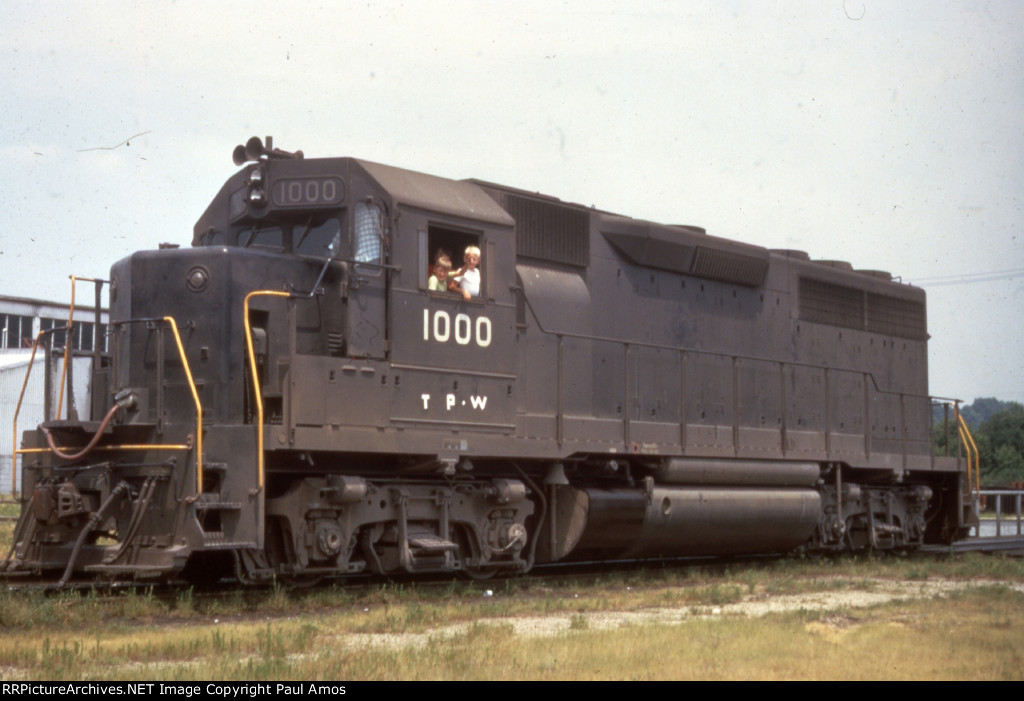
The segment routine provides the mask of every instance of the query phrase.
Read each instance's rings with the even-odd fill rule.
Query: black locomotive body
[[[228,181],[195,226],[192,248],[138,252],[111,270],[109,359],[94,371],[93,388],[109,421],[53,420],[25,434],[21,456],[24,506],[7,572],[63,571],[65,579],[93,576],[166,578],[229,566],[244,581],[354,573],[462,571],[479,576],[526,571],[535,563],[566,560],[906,547],[955,539],[970,520],[969,493],[960,460],[932,456],[924,292],[881,273],[717,238],[695,227],[658,225],[484,182],[454,181],[349,158],[305,159],[251,141],[235,160],[245,167]],[[481,289],[477,297],[427,289],[435,253],[447,249],[457,268],[469,245],[481,250]]]

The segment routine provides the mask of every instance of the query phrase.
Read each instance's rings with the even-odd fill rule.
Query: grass
[[[225,597],[199,597],[189,588],[169,597],[158,597],[148,590],[131,590],[114,597],[102,597],[93,592],[68,592],[55,595],[38,592],[0,590],[0,631],[91,627],[100,619],[106,628],[238,618],[274,618],[282,616],[344,611],[344,628],[358,633],[417,632],[455,621],[494,617],[635,610],[644,608],[722,606],[756,594],[774,595],[801,594],[815,591],[874,587],[877,579],[924,581],[934,577],[957,579],[1024,582],[1024,563],[1017,559],[970,554],[947,559],[852,556],[814,561],[779,559],[728,566],[654,566],[562,580],[521,578],[480,583],[456,580],[441,585],[388,582],[357,592],[339,587],[297,591],[278,586],[267,590],[236,591]]]
[[[51,632],[34,646],[1,644],[0,666],[31,678],[144,680],[221,679],[270,680],[284,678],[309,680],[547,679],[1020,679],[1024,644],[1024,596],[1003,587],[987,587],[952,596],[939,606],[933,601],[914,601],[859,610],[810,613],[800,611],[757,618],[696,618],[681,625],[647,624],[612,630],[597,629],[582,614],[573,614],[564,633],[539,637],[520,637],[508,623],[471,623],[451,634],[428,634],[400,646],[352,645],[343,637],[347,613],[317,617],[212,625],[144,627],[119,633],[96,632],[90,637],[70,632]]]
[[[778,559],[699,566],[657,565],[553,581],[533,578],[429,584],[394,581],[359,590],[334,588],[237,591],[215,599],[185,588],[168,598],[141,588],[108,598],[89,591],[54,594],[0,589],[0,673],[3,679],[174,680],[219,679],[257,680],[466,679],[1020,679],[1024,646],[1024,596],[1006,585],[1024,583],[1024,561],[972,553],[945,559],[860,555],[816,560]],[[876,590],[887,581],[923,583],[936,578],[982,582],[981,586],[943,599],[892,603],[868,609],[790,612],[752,618],[713,614],[738,601],[827,591]],[[659,610],[679,611],[684,624],[640,623],[608,630],[599,613]],[[526,617],[554,617],[561,621],[560,633],[534,637],[518,635],[509,621]],[[0,548],[6,548],[14,524],[0,522]],[[17,505],[0,505],[0,514],[17,513]],[[388,644],[396,635],[405,643]]]
[[[893,603],[869,609],[782,613],[751,619],[709,613],[744,598],[877,588],[885,580],[918,582],[936,578],[1024,583],[1024,562],[971,554],[953,559],[852,557],[817,561],[781,560],[702,567],[654,567],[559,581],[527,579],[432,584],[386,583],[357,592],[335,587],[302,592],[278,588],[207,599],[188,589],[168,598],[143,590],[112,597],[75,593],[56,595],[0,591],[0,673],[6,679],[174,680],[302,678],[308,680],[404,679],[714,679],[782,678],[801,679],[1020,678],[1024,645],[1024,596],[1005,585],[983,585],[944,599]],[[597,614],[612,611],[647,611],[664,608],[683,612],[684,624],[643,623],[608,631]],[[511,619],[554,615],[562,621],[561,633],[529,638],[515,633]],[[399,635],[404,644],[381,644]]]
[[[0,554],[0,558],[6,556],[11,544],[16,523],[14,520],[5,520],[0,522]],[[20,515],[21,508],[19,503],[11,501],[0,502],[0,517],[7,519],[12,519]],[[5,499],[10,500],[11,498],[8,494]]]

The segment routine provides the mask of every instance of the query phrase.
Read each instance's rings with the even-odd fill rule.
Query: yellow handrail
[[[958,407],[954,405],[954,410],[961,443],[964,447],[967,454],[968,468],[968,483],[970,488],[972,481],[973,474],[973,486],[972,490],[976,493],[980,490],[980,458],[977,446],[967,425],[959,411]]]
[[[169,324],[174,336],[176,344],[189,386],[196,408],[197,415],[196,420],[196,465],[197,495],[202,494],[203,488],[203,482],[202,459],[203,455],[202,446],[202,407],[185,352],[181,341],[176,322],[173,317],[167,316],[162,319]]]
[[[202,408],[198,393],[180,337],[175,320],[171,317],[164,317],[163,321],[167,322],[171,328],[196,408],[197,415],[195,445],[197,453],[197,493],[202,493]],[[43,336],[57,329],[41,330],[35,338],[28,366],[14,414],[12,430],[13,435],[12,468],[12,494],[16,494],[17,476],[17,457],[21,455],[51,452],[49,447],[39,448],[18,449],[17,434],[18,418],[38,347]],[[98,446],[94,450],[187,450],[192,448],[192,444],[123,444],[119,445]],[[95,281],[88,278],[81,278],[86,280]],[[67,449],[61,446],[61,450]]]
[[[35,355],[41,339],[47,331],[41,331],[37,334],[33,344],[32,351],[15,410],[13,418],[12,465],[12,495],[16,495],[17,475],[17,456],[23,451],[19,451],[17,438],[18,434],[17,427],[19,415],[27,385],[34,362]]]
[[[74,275],[71,275],[71,296],[69,310],[68,321],[66,325],[66,330],[63,363],[60,375],[60,380],[58,397],[58,401],[56,405],[56,418],[60,419],[63,400],[64,387],[69,359],[70,350],[74,343],[73,324],[73,319],[75,304],[76,279]]]
[[[65,346],[64,350],[63,365],[61,371],[58,397],[58,401],[56,405],[56,418],[59,419],[63,400],[64,385],[66,380],[70,351],[74,343],[74,320],[76,284],[78,281],[98,283],[107,283],[108,281],[96,278],[75,276],[70,274],[71,286],[71,296],[69,308],[68,321],[66,327]],[[97,338],[96,343],[100,342]]]
[[[96,446],[92,451],[117,450],[190,450],[193,446],[189,443],[184,444],[123,444]],[[38,448],[23,449],[17,450],[18,454],[31,454],[51,452],[50,447]],[[77,446],[56,446],[61,451],[77,449]]]
[[[167,316],[162,319],[170,326],[196,408],[196,435],[195,439],[197,495],[202,493],[203,483],[202,412],[202,406],[174,317]],[[39,332],[33,342],[32,351],[15,410],[12,425],[12,495],[17,492],[18,455],[49,452],[49,448],[18,449],[18,418],[38,347],[44,334],[52,333],[58,329],[47,329]],[[63,401],[64,384],[66,380],[70,349],[74,343],[73,337],[76,282],[81,281],[102,283],[106,280],[71,275],[71,298],[65,339],[64,358],[60,378],[56,416],[59,420]],[[102,450],[187,450],[191,448],[191,444],[124,444],[97,447]]]
[[[258,489],[262,490],[264,483],[263,425],[263,408],[260,385],[257,371],[249,318],[249,305],[250,299],[256,296],[269,296],[291,298],[291,294],[286,292],[271,290],[260,290],[251,292],[245,297],[243,318],[246,343],[252,379],[254,396],[257,409],[257,437]]]

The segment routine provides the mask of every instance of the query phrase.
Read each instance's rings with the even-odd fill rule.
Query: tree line
[[[961,414],[968,425],[978,449],[982,487],[1010,486],[1024,482],[1024,405],[1016,402],[1005,402],[992,398],[978,398],[972,403],[961,407]],[[952,427],[947,431],[944,425],[944,412],[941,406],[933,410],[935,452],[940,455],[947,455],[947,433],[949,437],[949,455],[957,454],[960,440],[956,430]]]

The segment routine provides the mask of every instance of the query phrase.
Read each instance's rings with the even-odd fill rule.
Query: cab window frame
[[[420,289],[430,295],[438,295],[449,297],[459,294],[452,291],[429,291],[428,286],[429,278],[433,271],[433,266],[439,252],[444,249],[451,260],[451,273],[459,270],[464,263],[464,255],[467,247],[474,246],[481,251],[481,259],[478,268],[481,278],[479,295],[471,298],[470,302],[485,303],[488,299],[488,282],[487,261],[484,255],[486,241],[483,230],[470,228],[442,221],[429,221],[424,230],[420,230],[420,273],[419,285]]]

